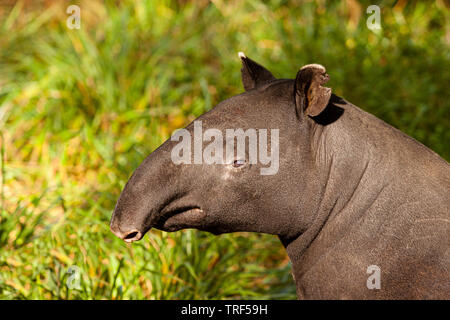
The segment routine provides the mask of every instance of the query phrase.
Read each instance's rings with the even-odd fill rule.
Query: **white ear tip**
[[[242,52],[238,52],[238,56],[242,59],[242,58],[246,58],[246,55]]]
[[[302,70],[308,68],[315,68],[320,69],[324,72],[326,72],[326,71],[325,67],[319,64],[309,64],[304,66],[299,70]]]

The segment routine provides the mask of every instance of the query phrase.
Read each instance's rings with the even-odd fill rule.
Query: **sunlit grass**
[[[448,23],[442,2],[425,4],[420,2],[401,7],[382,1],[382,31],[376,35],[365,27],[365,4],[356,4],[292,1],[284,7],[281,1],[214,1],[160,1],[80,2],[82,25],[80,31],[66,28],[66,2],[53,1],[50,6],[20,3],[0,7],[0,139],[2,154],[0,242],[0,299],[105,299],[296,298],[287,257],[275,236],[244,234],[216,236],[191,230],[169,234],[153,231],[140,242],[128,246],[109,232],[109,218],[120,191],[131,174],[141,161],[176,129],[185,125],[226,97],[242,92],[237,52],[241,51],[265,65],[278,77],[294,77],[300,65],[317,61],[326,66],[331,77],[330,85],[335,92],[418,139],[446,158],[450,159],[448,72],[450,68]],[[80,269],[80,289],[70,289],[71,265]]]

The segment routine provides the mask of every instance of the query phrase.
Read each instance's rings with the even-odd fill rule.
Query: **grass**
[[[332,2],[306,1],[134,1],[73,1],[81,7],[81,29],[69,30],[66,25],[66,1],[23,1],[0,5],[0,124],[1,136],[0,299],[206,299],[253,298],[292,299],[296,297],[288,259],[276,237],[244,233],[216,236],[192,230],[170,233],[152,231],[140,242],[128,246],[110,233],[108,222],[117,198],[128,178],[141,161],[176,129],[185,125],[227,97],[242,92],[237,52],[241,51],[265,65],[278,77],[294,77],[300,66],[314,61],[325,65],[331,77],[329,85],[336,93],[421,141],[448,160],[450,156],[450,99],[448,90],[450,63],[448,10],[442,1],[430,2],[380,1],[382,30],[374,34],[365,25],[367,1]]]

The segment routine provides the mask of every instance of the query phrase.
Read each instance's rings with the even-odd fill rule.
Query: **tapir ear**
[[[249,58],[247,58],[243,52],[239,52],[239,57],[241,58],[243,66],[241,70],[243,84],[246,91],[256,88],[259,84],[272,80],[277,79],[265,68]]]
[[[331,88],[323,87],[322,85],[329,81],[329,76],[326,72],[326,70],[322,65],[316,64],[310,64],[302,67],[297,74],[294,87],[295,93],[295,101],[298,113],[308,115],[313,117],[319,115],[326,107],[331,96]]]

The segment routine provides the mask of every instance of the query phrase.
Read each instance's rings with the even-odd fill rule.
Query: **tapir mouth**
[[[172,209],[168,211],[163,212],[161,216],[156,222],[153,227],[160,230],[169,232],[176,231],[181,229],[198,227],[201,223],[206,215],[204,211],[200,207],[194,206],[192,207],[181,207]]]

